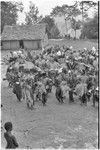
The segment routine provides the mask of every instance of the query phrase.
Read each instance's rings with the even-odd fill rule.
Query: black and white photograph
[[[1,28],[0,41],[1,39],[0,48],[1,48],[0,55],[1,65],[0,63],[1,78],[0,82],[1,88],[0,95],[1,93],[1,110],[0,108],[1,116],[1,149],[99,149],[99,106],[99,28],[100,2],[95,0],[91,1],[59,0],[0,0],[0,14]]]

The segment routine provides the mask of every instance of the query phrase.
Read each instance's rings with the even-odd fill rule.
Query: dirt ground
[[[91,102],[89,102],[87,108],[86,106],[82,106],[79,104],[77,98],[75,104],[69,104],[68,101],[68,95],[67,97],[62,105],[59,104],[55,97],[55,89],[53,88],[52,92],[49,96],[48,99],[47,104],[44,108],[41,103],[37,102],[35,104],[35,109],[33,110],[28,110],[26,106],[26,101],[18,102],[15,96],[12,92],[12,89],[10,89],[9,90],[7,81],[2,81],[2,79],[5,75],[6,70],[6,66],[1,65],[1,103],[3,104],[3,108],[1,108],[1,116],[2,124],[1,122],[2,128],[6,121],[11,121],[13,124],[13,132],[12,132],[16,137],[19,144],[19,148],[69,148],[90,148],[90,149],[99,147],[98,146],[98,109],[97,107],[93,108]],[[2,129],[1,136],[1,144],[2,148],[6,148],[6,142],[3,135],[5,131],[3,127]],[[7,53],[5,52],[4,51],[3,56]]]

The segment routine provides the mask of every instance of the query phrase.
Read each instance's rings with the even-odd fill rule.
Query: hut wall
[[[2,48],[5,50],[9,50],[10,48],[10,41],[2,41]]]
[[[24,42],[24,48],[29,49],[37,50],[41,48],[38,47],[41,47],[41,41],[39,40],[35,41],[33,40],[29,41],[31,40],[27,41],[29,40],[25,41]]]
[[[38,45],[38,49],[42,49],[42,40],[39,40],[37,41]]]
[[[19,49],[20,48],[19,41],[11,41],[10,44],[11,49]]]
[[[2,48],[5,50],[14,50],[19,49],[19,42],[17,41],[2,41]]]

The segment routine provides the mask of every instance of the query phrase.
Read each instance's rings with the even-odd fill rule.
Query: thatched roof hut
[[[8,25],[4,27],[4,28],[1,39],[2,41],[2,45],[3,49],[18,49],[20,48],[31,49],[35,50],[40,49],[45,46],[48,42],[48,39],[46,31],[46,24],[38,24],[34,25],[20,25],[8,26]]]

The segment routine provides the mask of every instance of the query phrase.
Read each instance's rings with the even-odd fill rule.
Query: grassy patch
[[[56,45],[56,44],[60,46],[64,45],[69,46],[74,46],[72,47],[76,50],[80,50],[86,48],[90,49],[94,46],[97,50],[98,48],[98,42],[93,40],[74,40],[60,39],[54,40],[56,39],[49,39],[49,45],[52,45],[50,46],[55,45]]]

